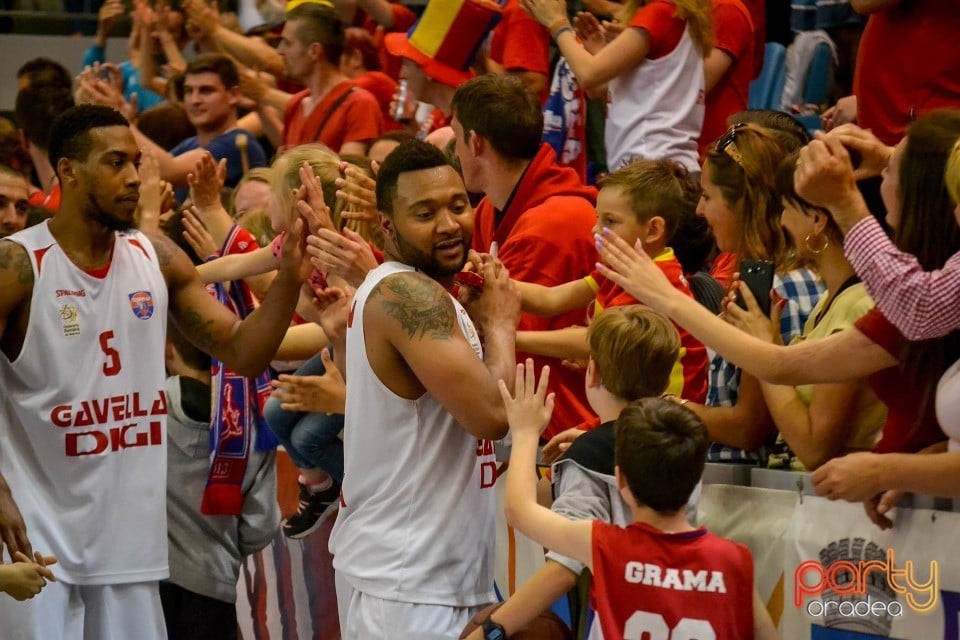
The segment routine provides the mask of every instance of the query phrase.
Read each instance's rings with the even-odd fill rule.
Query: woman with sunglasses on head
[[[780,316],[779,339],[786,343],[801,332],[823,289],[821,279],[790,251],[779,223],[781,208],[774,180],[778,167],[786,153],[778,138],[767,129],[751,124],[735,124],[706,151],[701,177],[702,197],[697,211],[712,228],[719,251],[734,254],[736,263],[743,259],[769,261],[775,265],[773,291],[784,301]],[[707,425],[715,442],[707,458],[712,461],[754,462],[766,460],[762,446],[771,443],[775,433],[758,381],[751,374],[743,375],[736,366],[718,356],[711,362],[708,406],[695,409]]]
[[[960,495],[956,471],[960,456],[954,453],[917,458],[881,454],[900,452],[936,451],[945,438],[934,413],[934,390],[945,369],[960,356],[960,335],[955,333],[941,339],[916,343],[907,342],[876,308],[855,323],[853,330],[839,332],[826,338],[785,347],[749,337],[696,306],[679,301],[643,256],[613,239],[605,237],[600,255],[611,268],[600,271],[640,300],[667,315],[720,354],[767,381],[779,384],[831,383],[866,376],[879,399],[887,405],[888,413],[882,437],[872,453],[857,453],[828,461],[812,476],[819,492],[833,499],[864,500],[870,518],[884,527],[891,523],[883,514],[894,505],[898,495],[881,495],[890,488],[940,495]],[[912,125],[885,170],[882,191],[895,233],[894,240],[900,250],[914,255],[927,270],[944,262],[960,249],[960,229],[955,218],[955,205],[944,186],[944,165],[960,132],[960,110],[928,113]],[[948,404],[942,382],[937,403]],[[960,442],[960,428],[955,437]]]
[[[699,171],[697,145],[703,123],[705,83],[704,58],[712,52],[713,38],[710,0],[627,0],[618,18],[622,30],[608,41],[596,19],[580,18],[578,25],[583,45],[567,19],[567,6],[565,0],[520,0],[521,6],[550,33],[581,87],[589,93],[602,92],[605,86],[608,97],[605,137],[608,169],[613,172],[637,158],[675,160],[693,174]]]

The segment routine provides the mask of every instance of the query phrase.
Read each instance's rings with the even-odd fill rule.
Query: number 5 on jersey
[[[115,376],[120,372],[122,367],[119,354],[117,350],[110,346],[110,342],[115,336],[113,330],[100,333],[99,340],[100,347],[107,359],[102,366],[102,371],[105,376]]]

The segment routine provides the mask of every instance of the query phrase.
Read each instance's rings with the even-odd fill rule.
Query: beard
[[[449,278],[461,271],[467,260],[468,250],[464,244],[461,259],[456,263],[443,263],[437,259],[434,252],[425,252],[404,240],[401,236],[396,235],[396,243],[398,252],[404,263],[415,268],[435,280]]]
[[[132,216],[129,220],[123,218],[103,207],[92,195],[88,196],[92,220],[112,231],[126,232],[134,228],[134,221]]]

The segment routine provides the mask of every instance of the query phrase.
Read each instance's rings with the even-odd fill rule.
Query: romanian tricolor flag
[[[477,52],[484,42],[485,38],[501,19],[503,10],[499,3],[490,0],[431,0],[420,19],[407,34],[388,34],[387,46],[391,53],[409,58],[421,65],[428,76],[452,86],[457,86],[471,77],[470,67]]]

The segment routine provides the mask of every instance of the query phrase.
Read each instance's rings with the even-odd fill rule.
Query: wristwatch
[[[507,640],[507,635],[503,626],[492,620],[492,618],[488,616],[482,624],[482,628],[485,640]]]

